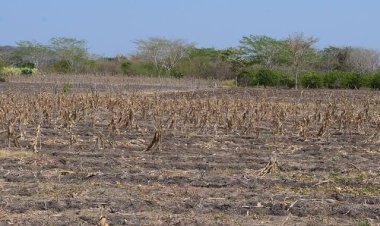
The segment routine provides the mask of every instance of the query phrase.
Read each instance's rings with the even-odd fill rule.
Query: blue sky
[[[15,41],[26,40],[32,40],[45,43],[52,37],[64,36],[88,40],[89,52],[104,55],[127,54],[135,52],[134,40],[151,37],[180,38],[195,43],[200,47],[212,47],[221,48],[237,46],[243,35],[266,35],[276,38],[286,38],[290,33],[301,32],[308,36],[314,36],[319,38],[318,47],[322,48],[329,45],[344,46],[354,46],[380,49],[380,30],[378,29],[380,20],[380,1],[374,0],[107,0],[2,0],[0,6],[0,45],[15,45]]]

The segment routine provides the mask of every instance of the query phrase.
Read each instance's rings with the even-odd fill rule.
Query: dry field
[[[100,216],[104,216],[109,225],[370,225],[380,224],[380,93],[376,91],[288,90],[256,89],[206,89],[190,90],[184,86],[174,91],[172,87],[166,91],[153,92],[151,87],[145,91],[128,91],[128,84],[118,88],[118,92],[105,88],[101,91],[94,89],[76,91],[76,86],[68,93],[62,93],[62,84],[28,84],[24,81],[21,85],[16,83],[2,84],[0,98],[0,225],[97,225]]]

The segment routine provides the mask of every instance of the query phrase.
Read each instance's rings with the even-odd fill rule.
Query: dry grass
[[[25,158],[36,157],[37,155],[38,154],[28,150],[14,150],[0,149],[0,159],[13,158]]]

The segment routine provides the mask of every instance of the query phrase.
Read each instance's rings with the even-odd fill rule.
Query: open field
[[[0,98],[0,206],[0,225],[96,225],[101,215],[105,215],[110,225],[355,225],[367,223],[380,224],[380,93],[376,91],[305,90],[239,89],[204,89],[200,86],[191,88],[184,85],[163,89],[140,87],[121,86],[117,91],[105,88],[100,91],[96,89],[73,90],[62,94],[62,83],[24,85],[29,82],[3,83]]]

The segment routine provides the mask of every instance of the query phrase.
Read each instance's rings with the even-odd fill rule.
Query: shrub
[[[342,88],[342,80],[343,74],[346,72],[338,71],[330,71],[332,72],[325,73],[323,76],[323,80],[324,86],[331,89],[335,89]]]
[[[35,68],[30,68],[24,67],[20,68],[16,67],[5,67],[0,70],[0,73],[7,76],[18,75],[28,75],[35,74],[39,71]]]
[[[4,61],[0,59],[0,72],[1,70],[1,69],[7,66],[7,63]]]
[[[6,82],[6,77],[4,75],[0,75],[0,82]]]
[[[363,74],[362,77],[362,86],[364,87],[371,88],[372,81],[374,74],[372,73],[366,73],[368,74]]]
[[[20,75],[22,74],[22,70],[20,68],[14,67],[4,67],[3,69],[2,67],[1,74],[2,74],[6,76],[16,75]]]
[[[370,82],[370,87],[373,89],[380,89],[380,72],[376,72],[378,73],[373,74]]]
[[[361,74],[355,73],[346,73],[344,77],[343,78],[343,86],[344,88],[355,89],[359,89],[363,84],[363,78]]]
[[[238,74],[237,79],[237,85],[240,86],[253,86],[253,72],[246,70],[244,70]]]
[[[251,79],[253,79],[252,81],[253,85],[263,85],[264,87],[271,86],[275,86],[279,85],[280,81],[280,77],[279,76],[276,72],[269,69],[260,69],[255,73],[252,75],[255,76]]]
[[[121,63],[120,68],[123,74],[126,75],[131,73],[131,63],[128,61],[124,61],[126,62]]]
[[[323,83],[322,76],[318,73],[313,71],[309,71],[309,72],[302,73],[300,76],[300,82],[303,87],[308,88],[319,88],[323,87]]]
[[[180,79],[180,78],[184,77],[184,74],[181,72],[177,70],[174,70],[170,72],[170,76]]]
[[[359,222],[358,225],[359,226],[371,226],[370,221],[369,223],[368,219],[364,219],[364,220]]]
[[[68,61],[64,60],[59,60],[61,61],[56,61],[53,65],[54,70],[57,72],[62,73],[66,73],[70,72],[71,68],[70,63]]]
[[[295,86],[295,81],[293,77],[288,74],[284,73],[281,73],[279,76],[279,85],[289,88],[294,88]]]
[[[33,74],[33,69],[32,68],[24,67],[22,68],[21,69],[21,73],[25,75],[29,75]]]
[[[67,83],[65,83],[63,87],[63,93],[69,93],[70,92],[72,87],[71,84]]]
[[[35,67],[36,66],[32,63],[28,62],[27,63],[23,63],[21,66],[21,68],[27,68],[34,69]]]

